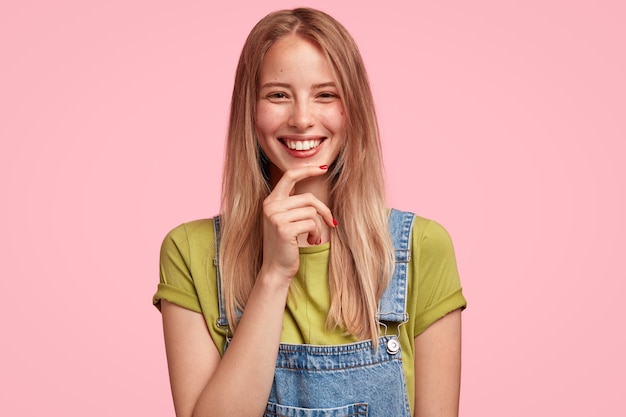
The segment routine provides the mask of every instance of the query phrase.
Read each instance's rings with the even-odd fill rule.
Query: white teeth
[[[317,139],[313,140],[308,140],[300,141],[286,140],[284,141],[287,146],[291,149],[296,150],[309,150],[318,146],[321,142],[321,140]]]

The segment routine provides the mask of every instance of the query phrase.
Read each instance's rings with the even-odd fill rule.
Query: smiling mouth
[[[282,139],[283,144],[292,150],[303,151],[313,149],[319,146],[324,139],[297,140],[286,139]]]

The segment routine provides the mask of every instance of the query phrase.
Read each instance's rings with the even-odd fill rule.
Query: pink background
[[[341,20],[356,38],[366,61],[377,102],[385,150],[390,205],[415,211],[444,223],[453,237],[469,307],[464,314],[464,361],[461,416],[622,415],[626,368],[622,301],[626,288],[623,262],[625,246],[626,10],[623,1],[400,1],[374,2],[329,0],[310,2]],[[166,231],[184,221],[214,215],[218,209],[223,143],[234,70],[242,42],[253,24],[270,10],[300,5],[301,1],[247,2],[229,0],[216,7],[209,2],[20,0],[0,4],[0,139],[2,295],[1,302],[0,415],[173,416],[158,312],[150,304],[158,279],[158,249]]]

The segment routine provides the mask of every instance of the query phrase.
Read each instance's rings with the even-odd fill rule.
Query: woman
[[[372,97],[363,63],[355,43],[345,29],[330,16],[310,8],[271,13],[253,28],[244,46],[237,69],[232,101],[224,172],[221,217],[182,224],[167,235],[161,250],[161,281],[153,303],[162,310],[167,357],[175,409],[178,416],[352,416],[457,415],[460,379],[461,310],[465,307],[450,239],[442,226],[411,214],[385,208],[381,151]]]

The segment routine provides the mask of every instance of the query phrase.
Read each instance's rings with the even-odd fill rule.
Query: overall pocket
[[[368,417],[368,408],[367,404],[361,403],[332,408],[303,408],[281,405],[270,402],[267,405],[264,417]]]

